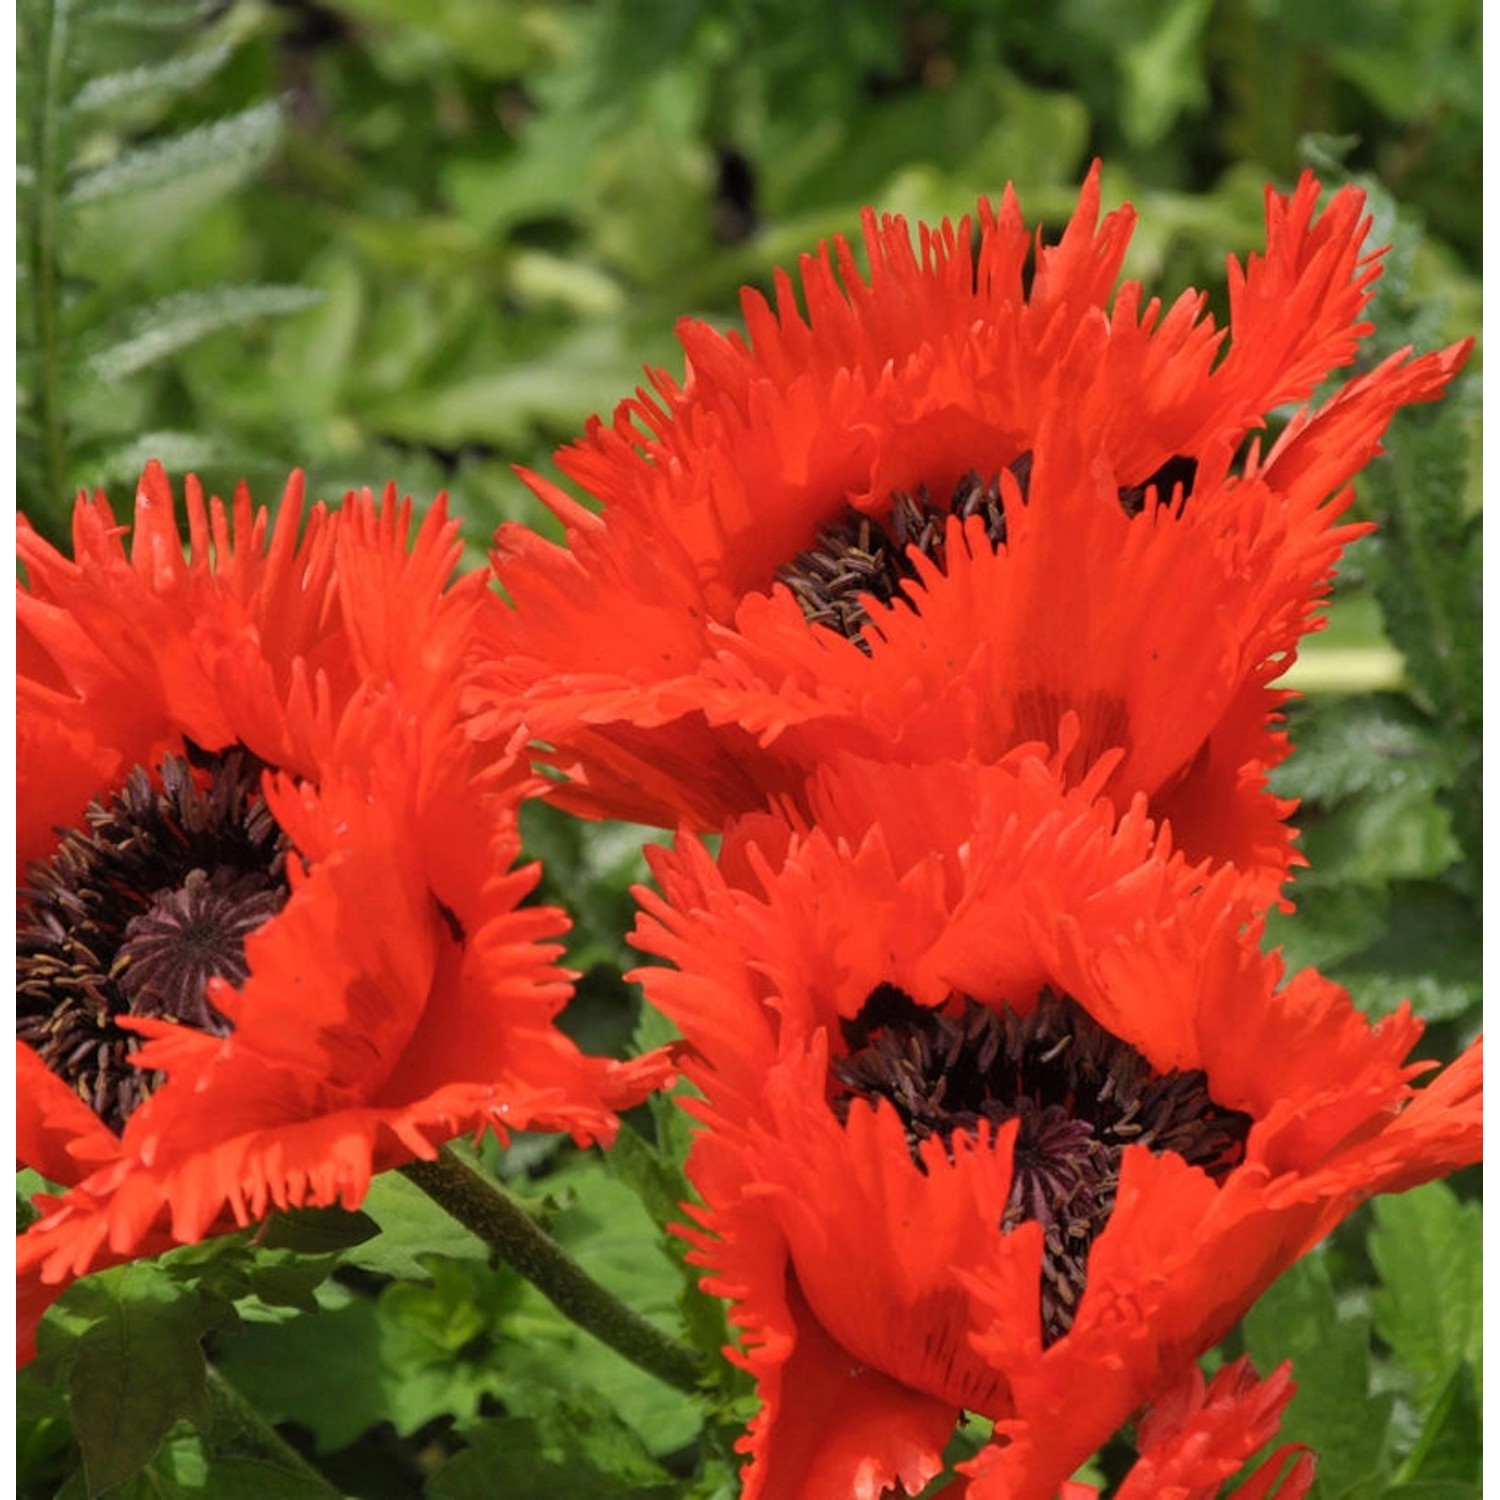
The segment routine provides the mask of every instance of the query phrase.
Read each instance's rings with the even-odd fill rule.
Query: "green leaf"
[[[324,1255],[350,1249],[366,1242],[380,1233],[380,1224],[365,1212],[348,1210],[336,1206],[321,1208],[304,1208],[274,1214],[267,1219],[256,1237],[255,1244],[267,1250],[287,1250],[306,1255]]]
[[[87,81],[72,100],[73,107],[81,111],[100,110],[138,99],[159,99],[164,95],[187,92],[197,87],[218,72],[233,54],[233,46],[224,45],[200,48],[162,62],[95,76]]]
[[[1374,1207],[1377,1226],[1369,1240],[1369,1252],[1383,1283],[1371,1299],[1376,1331],[1391,1347],[1400,1361],[1419,1378],[1417,1398],[1424,1408],[1463,1363],[1479,1368],[1482,1300],[1481,1213],[1478,1203],[1462,1203],[1445,1183],[1434,1182],[1404,1194],[1379,1198]]]
[[[1402,999],[1409,999],[1417,1013],[1430,1021],[1456,1019],[1479,1005],[1482,993],[1483,925],[1470,898],[1447,885],[1428,881],[1393,883],[1387,890],[1385,930],[1367,945],[1331,966],[1330,976],[1349,987],[1360,1007],[1375,1018],[1392,1011]]]
[[[1346,801],[1322,818],[1305,820],[1302,845],[1313,870],[1321,876],[1373,884],[1399,880],[1425,880],[1441,874],[1459,857],[1460,849],[1454,837],[1450,813],[1439,804],[1431,790],[1420,785],[1362,793]]]
[[[1364,1315],[1341,1317],[1336,1304],[1325,1251],[1312,1252],[1273,1284],[1246,1316],[1243,1326],[1247,1349],[1259,1370],[1269,1371],[1290,1357],[1297,1391],[1282,1423],[1280,1439],[1309,1443],[1319,1454],[1318,1493],[1338,1497],[1358,1482],[1383,1473],[1388,1465],[1389,1426],[1394,1396],[1389,1392],[1371,1395],[1370,1322]]]
[[[1482,1453],[1482,1424],[1473,1365],[1464,1362],[1455,1369],[1439,1393],[1417,1444],[1401,1470],[1415,1481],[1445,1481],[1478,1482]]]
[[[1467,513],[1465,503],[1473,382],[1460,382],[1436,408],[1402,413],[1391,425],[1385,458],[1371,466],[1364,496],[1379,525],[1371,569],[1391,638],[1406,656],[1414,693],[1425,708],[1453,726],[1477,727],[1481,720],[1480,541],[1478,518]]]
[[[686,1262],[687,1245],[674,1235],[665,1233],[670,1225],[691,1222],[682,1205],[697,1198],[679,1164],[686,1156],[687,1117],[672,1097],[658,1092],[648,1101],[661,1145],[653,1147],[626,1124],[605,1156],[611,1173],[631,1188],[662,1230],[664,1247],[677,1265],[683,1282],[677,1305],[688,1342],[710,1356],[718,1355],[731,1341],[725,1306],[721,1300],[702,1291],[699,1285],[700,1271]],[[731,1385],[738,1385],[737,1374],[717,1360],[712,1368]]]
[[[217,1361],[229,1382],[271,1422],[294,1421],[312,1433],[320,1452],[336,1451],[355,1441],[361,1433],[392,1416],[387,1388],[392,1378],[381,1357],[382,1336],[375,1303],[330,1283],[319,1289],[320,1310],[274,1323],[246,1324],[234,1339],[226,1341]]]
[[[78,1465],[77,1450],[68,1416],[65,1393],[57,1383],[45,1380],[34,1363],[18,1369],[15,1388],[16,1448],[16,1468],[18,1491],[21,1495],[54,1493],[61,1476]]]
[[[259,1250],[254,1253],[247,1270],[248,1291],[266,1307],[285,1307],[310,1312],[317,1311],[316,1289],[337,1269],[337,1258],[331,1255],[315,1256]]]
[[[140,0],[114,0],[114,3],[101,3],[92,7],[90,19],[145,30],[175,30],[202,23],[204,16],[202,0]]]
[[[1120,125],[1132,145],[1149,146],[1164,138],[1184,111],[1197,112],[1208,102],[1208,84],[1201,56],[1203,28],[1213,7],[1213,0],[1178,0],[1164,8],[1160,20],[1148,34],[1125,45],[1120,57],[1125,86]]]
[[[95,456],[89,464],[87,483],[108,485],[114,483],[134,486],[148,462],[154,459],[162,464],[169,474],[200,473],[216,465],[233,468],[231,451],[218,439],[184,431],[159,430],[142,433],[123,444]]]
[[[260,1455],[213,1450],[190,1429],[181,1426],[170,1435],[151,1464],[109,1490],[109,1500],[334,1500],[339,1491],[319,1476]],[[56,1500],[85,1500],[89,1493],[80,1472],[57,1492]],[[215,1428],[215,1443],[233,1445],[234,1435]]]
[[[1387,793],[1415,786],[1434,791],[1449,782],[1453,773],[1452,759],[1442,736],[1406,698],[1386,693],[1307,704],[1290,722],[1296,752],[1273,773],[1276,794],[1332,804],[1362,792]]]
[[[348,1247],[342,1255],[342,1263],[392,1278],[423,1281],[431,1279],[423,1260],[428,1256],[486,1262],[489,1252],[483,1243],[398,1172],[387,1172],[373,1179],[361,1213],[378,1226],[378,1235]]]
[[[150,1461],[178,1420],[185,1419],[205,1431],[211,1418],[201,1337],[224,1317],[222,1305],[186,1289],[150,1262],[134,1262],[113,1272],[91,1278],[74,1288],[73,1308],[90,1320],[73,1349],[68,1366],[69,1406],[84,1465],[89,1494],[96,1495],[136,1473]]]
[[[430,1500],[491,1500],[496,1493],[496,1475],[503,1475],[506,1500],[669,1500],[680,1493],[679,1486],[647,1453],[631,1430],[607,1412],[565,1406],[552,1409],[533,1419],[510,1418],[482,1423],[466,1431],[469,1447],[442,1467],[425,1491]]]
[[[683,1220],[682,1203],[692,1197],[692,1191],[681,1169],[665,1158],[628,1125],[621,1128],[615,1142],[606,1155],[606,1160],[613,1175],[633,1190],[655,1222],[665,1230],[669,1224]]]
[[[564,431],[581,423],[592,411],[608,411],[632,387],[639,369],[639,356],[631,347],[624,328],[618,321],[589,323],[558,338],[544,354],[513,364],[492,360],[486,368],[416,390],[402,391],[369,406],[365,417],[378,431],[398,439],[455,447],[474,441],[513,446],[525,440],[537,426],[554,425]]]
[[[391,1421],[399,1434],[412,1433],[444,1415],[465,1423],[477,1417],[486,1398],[509,1401],[510,1385],[505,1363],[505,1317],[521,1302],[523,1284],[511,1270],[468,1262],[430,1260],[430,1284],[399,1282],[385,1288],[379,1303],[383,1363],[389,1372],[386,1389]]]
[[[1290,972],[1312,965],[1350,990],[1357,1005],[1375,1020],[1390,1013],[1404,1000],[1411,1000],[1414,1011],[1430,1021],[1458,1019],[1478,1005],[1482,992],[1482,923],[1469,898],[1446,884],[1428,880],[1368,885],[1325,878],[1317,868],[1294,883],[1291,894],[1298,904],[1295,913],[1270,912],[1266,925],[1266,946],[1281,948]]]
[[[597,1406],[601,1397],[633,1429],[652,1453],[668,1453],[690,1441],[702,1425],[701,1413],[695,1400],[641,1374],[634,1366],[565,1319],[541,1295],[527,1286],[517,1309],[504,1320],[507,1339],[501,1356],[510,1381],[506,1403],[514,1415],[537,1417],[559,1394],[581,1405]],[[628,1305],[676,1335],[681,1333],[678,1305],[682,1289],[681,1271],[664,1247],[659,1230],[634,1194],[611,1177],[597,1155],[580,1155],[545,1180],[551,1195],[567,1194],[574,1200],[551,1218],[548,1228],[589,1274]]]
[[[281,106],[272,101],[251,107],[237,115],[181,133],[174,137],[125,150],[113,161],[78,178],[68,194],[68,202],[77,207],[121,197],[163,191],[179,196],[185,183],[198,179],[212,182],[215,191],[228,191],[268,161],[280,140],[282,125]]]
[[[322,298],[318,291],[293,286],[231,286],[176,294],[133,311],[123,323],[105,336],[105,345],[87,361],[90,374],[100,382],[111,383],[139,372],[218,331],[260,318],[292,314],[313,305]]]
[[[1297,909],[1291,913],[1273,911],[1267,915],[1265,946],[1280,949],[1291,973],[1310,966],[1324,968],[1363,950],[1379,939],[1387,926],[1389,899],[1385,889],[1322,879],[1316,870],[1298,879],[1290,890]]]
[[[157,1258],[156,1265],[180,1284],[236,1304],[250,1297],[265,1308],[290,1307],[309,1309],[316,1306],[314,1291],[338,1266],[334,1254],[307,1254],[266,1248],[253,1239],[251,1230],[212,1238],[173,1250]],[[253,1305],[245,1310],[254,1317],[262,1310]]]
[[[1422,1480],[1385,1487],[1377,1491],[1376,1500],[1482,1500],[1482,1486],[1477,1482],[1445,1480]]]
[[[259,1458],[241,1457],[221,1457],[216,1455],[210,1458],[201,1489],[195,1492],[193,1500],[330,1500],[337,1492],[327,1482]]]

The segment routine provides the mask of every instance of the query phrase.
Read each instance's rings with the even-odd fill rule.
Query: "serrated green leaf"
[[[1477,1009],[1480,1003],[1480,982],[1477,972],[1473,978],[1449,982],[1430,974],[1398,974],[1366,973],[1354,968],[1341,968],[1327,975],[1348,987],[1358,1008],[1374,1022],[1392,1013],[1404,1002],[1409,1002],[1414,1013],[1429,1022],[1459,1021]]]
[[[1461,855],[1449,814],[1429,787],[1413,784],[1390,789],[1363,792],[1347,800],[1324,817],[1304,823],[1303,848],[1313,870],[1323,877],[1372,884],[1401,880],[1427,880],[1443,873]]]
[[[115,160],[78,178],[66,197],[72,206],[92,205],[112,199],[164,190],[179,193],[185,180],[211,177],[222,192],[230,189],[269,160],[281,138],[282,120],[281,106],[273,101],[252,107],[232,117],[195,128],[168,139],[128,149]]]
[[[146,30],[175,30],[202,23],[206,7],[201,0],[184,0],[180,3],[169,0],[114,0],[114,3],[97,4],[91,8],[90,20]]]
[[[1369,1239],[1369,1252],[1383,1283],[1371,1299],[1376,1330],[1420,1381],[1416,1399],[1424,1408],[1464,1362],[1478,1367],[1481,1343],[1482,1270],[1480,1205],[1461,1202],[1445,1183],[1434,1182],[1404,1194],[1380,1198],[1375,1205],[1376,1228]]]
[[[1296,751],[1272,774],[1276,794],[1334,804],[1361,792],[1392,792],[1417,785],[1434,791],[1452,779],[1452,760],[1443,739],[1406,698],[1387,693],[1308,705],[1294,716],[1290,729]]]
[[[210,290],[179,293],[132,312],[125,324],[106,336],[105,346],[89,358],[87,369],[94,378],[107,384],[124,379],[221,330],[260,318],[290,315],[322,300],[319,291],[292,286],[223,286]]]
[[[119,446],[94,456],[87,466],[87,477],[80,482],[84,485],[134,484],[149,461],[159,461],[170,475],[200,472],[216,465],[232,467],[230,450],[218,439],[181,431],[161,430],[144,433]]]
[[[1338,961],[1362,951],[1378,940],[1387,927],[1389,898],[1385,889],[1321,879],[1316,871],[1298,879],[1290,892],[1297,905],[1294,912],[1271,911],[1266,922],[1266,947],[1281,949],[1289,971],[1295,972],[1305,967],[1327,968]]]
[[[465,1433],[469,1446],[440,1469],[427,1488],[428,1500],[490,1500],[495,1494],[496,1475],[504,1475],[506,1500],[659,1500],[677,1496],[680,1486],[649,1456],[629,1428],[607,1412],[564,1406],[547,1411],[535,1419],[509,1418],[479,1424]]]
[[[89,79],[73,98],[73,107],[83,112],[107,108],[135,99],[190,91],[217,73],[234,53],[230,45],[205,47],[185,53],[162,62],[96,76]]]
[[[150,1262],[136,1262],[91,1280],[77,1299],[91,1321],[78,1340],[68,1366],[69,1409],[82,1453],[89,1494],[96,1495],[143,1469],[180,1418],[205,1431],[211,1418],[201,1337],[223,1316],[221,1307],[183,1287]]]
[[[1318,1494],[1339,1497],[1357,1483],[1384,1473],[1388,1466],[1388,1432],[1394,1396],[1389,1392],[1371,1395],[1370,1322],[1366,1316],[1339,1317],[1325,1252],[1318,1251],[1302,1259],[1271,1286],[1245,1317],[1243,1328],[1246,1346],[1258,1370],[1271,1370],[1290,1357],[1297,1391],[1281,1425],[1280,1440],[1306,1442],[1319,1453]]]
[[[663,1233],[663,1246],[683,1277],[678,1308],[687,1342],[704,1353],[715,1357],[732,1341],[723,1301],[700,1290],[699,1271],[685,1260],[687,1244],[667,1231],[669,1226],[690,1221],[682,1205],[696,1197],[678,1162],[685,1159],[686,1147],[675,1145],[685,1134],[686,1117],[669,1096],[654,1094],[649,1101],[659,1140],[666,1143],[666,1150],[649,1145],[626,1125],[604,1158],[613,1174],[631,1188]],[[726,1373],[718,1363],[714,1367],[734,1385],[738,1372]]]
[[[1459,382],[1437,408],[1400,413],[1386,438],[1387,454],[1370,468],[1364,496],[1379,525],[1371,570],[1391,638],[1406,657],[1414,692],[1426,708],[1454,727],[1477,727],[1481,718],[1481,564],[1478,519],[1467,514],[1464,501],[1469,453],[1467,431],[1470,384]]]
[[[1331,976],[1348,986],[1362,1008],[1375,1017],[1389,1013],[1401,999],[1410,999],[1415,1010],[1430,1020],[1453,1019],[1479,1003],[1482,992],[1483,923],[1468,898],[1447,886],[1428,881],[1393,883],[1386,891],[1384,930],[1368,944],[1329,965]]]

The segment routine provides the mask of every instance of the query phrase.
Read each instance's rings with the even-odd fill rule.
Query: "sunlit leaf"
[[[280,105],[273,101],[251,107],[238,115],[184,132],[176,137],[128,149],[113,161],[78,178],[67,198],[77,207],[129,195],[160,192],[176,197],[185,193],[185,184],[199,182],[211,185],[208,190],[227,191],[266,162],[276,147],[283,127]]]
[[[158,363],[215,332],[256,319],[291,314],[313,305],[320,299],[316,290],[287,286],[223,286],[200,292],[180,293],[133,311],[123,325],[106,336],[109,341],[88,360],[93,377],[107,383],[120,380]]]
[[[1477,1369],[1480,1355],[1482,1269],[1479,1204],[1461,1202],[1445,1183],[1435,1182],[1401,1195],[1380,1198],[1375,1207],[1377,1226],[1369,1241],[1370,1254],[1381,1277],[1381,1286],[1371,1301],[1376,1330],[1420,1381],[1419,1395],[1425,1400],[1450,1379],[1458,1364],[1468,1362]]]
[[[233,46],[222,45],[201,48],[161,62],[92,77],[85,82],[75,97],[74,106],[81,110],[99,110],[147,96],[157,97],[192,90],[219,71],[233,54]]]

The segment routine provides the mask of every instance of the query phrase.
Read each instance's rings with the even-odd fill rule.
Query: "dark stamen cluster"
[[[946,521],[950,514],[960,517],[981,516],[991,545],[998,547],[1006,541],[1006,522],[998,477],[987,482],[973,469],[958,482],[947,506],[934,502],[924,484],[913,491],[894,491],[885,523],[850,508],[842,519],[819,532],[814,544],[778,571],[778,580],[790,587],[806,619],[835,630],[869,653],[862,631],[869,618],[862,600],[866,594],[887,605],[897,596],[902,583],[918,577],[909,549],[913,548],[943,569],[946,565]],[[1025,499],[1032,457],[1028,452],[1009,465]]]
[[[161,1078],[134,1068],[129,1060],[141,1039],[116,1023],[124,1015],[166,1019],[222,1036],[230,1025],[207,1001],[204,987],[213,976],[239,984],[247,975],[244,938],[281,909],[287,896],[285,840],[258,790],[264,765],[241,748],[220,756],[191,751],[194,760],[167,756],[155,781],[137,766],[118,792],[86,809],[83,829],[61,831],[57,853],[29,870],[18,914],[18,1034],[116,1132]]]
[[[838,521],[820,531],[812,545],[779,570],[776,578],[790,588],[808,622],[832,628],[869,654],[862,632],[869,618],[862,599],[867,595],[886,605],[898,596],[902,583],[918,577],[910,548],[933,561],[940,570],[946,570],[946,522],[950,515],[962,519],[981,516],[989,543],[997,549],[1007,541],[1007,523],[998,475],[988,480],[972,469],[957,483],[946,506],[935,502],[923,484],[914,491],[893,491],[883,522],[850,507]],[[1138,485],[1118,490],[1118,501],[1128,516],[1142,512],[1148,493],[1155,491],[1157,504],[1168,504],[1177,485],[1185,498],[1191,489],[1197,466],[1192,458],[1174,456]],[[1028,450],[1006,466],[1017,485],[1022,503],[1027,500],[1034,457]]]
[[[1045,1243],[1041,1300],[1044,1343],[1050,1344],[1069,1330],[1085,1282],[1088,1251],[1112,1214],[1124,1146],[1175,1152],[1219,1181],[1242,1159],[1250,1118],[1213,1102],[1202,1070],[1155,1073],[1142,1054],[1101,1027],[1073,1000],[1045,990],[1029,1015],[984,1006],[962,995],[937,1008],[922,1007],[893,985],[874,989],[858,1017],[842,1025],[848,1053],[833,1063],[835,1115],[844,1120],[854,1099],[887,1099],[900,1115],[915,1162],[922,1142],[936,1136],[946,1144],[959,1134],[976,1135],[1013,1118],[1019,1121],[1011,1192],[1002,1228],[1029,1220],[1042,1224]]]

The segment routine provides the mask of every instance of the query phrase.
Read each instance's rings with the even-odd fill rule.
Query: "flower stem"
[[[269,1465],[320,1487],[331,1497],[345,1500],[342,1490],[335,1486],[282,1437],[266,1419],[224,1376],[215,1366],[207,1365],[209,1395],[216,1419],[227,1421],[241,1436],[234,1450],[238,1455],[263,1460]]]
[[[698,1354],[662,1331],[597,1283],[493,1181],[479,1175],[444,1147],[434,1161],[413,1161],[400,1170],[455,1219],[484,1241],[500,1259],[535,1286],[565,1316],[643,1370],[676,1389],[690,1393],[697,1390],[702,1369]]]
[[[32,398],[41,438],[41,506],[54,508],[66,503],[67,457],[61,384],[62,372],[61,294],[59,280],[60,209],[63,171],[61,123],[70,0],[48,0],[27,12],[33,25],[31,65],[37,69],[33,110],[31,148],[33,156],[28,249],[36,365]]]

